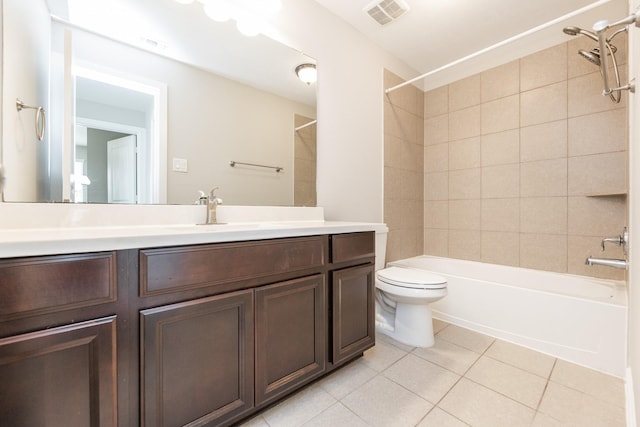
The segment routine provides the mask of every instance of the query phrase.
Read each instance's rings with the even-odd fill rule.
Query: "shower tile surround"
[[[394,92],[385,97],[384,121],[384,221],[389,229],[387,244],[387,260],[407,258],[422,253],[424,245],[423,241],[424,231],[424,168],[436,169],[448,171],[449,154],[446,148],[438,151],[439,146],[433,145],[436,149],[425,156],[424,138],[425,134],[424,128],[428,125],[424,120],[424,93],[410,84]],[[438,141],[448,141],[447,121],[438,125],[436,131],[443,134],[429,133]],[[384,80],[385,88],[403,82],[397,76],[385,71]],[[438,223],[441,227],[447,224],[448,219],[443,223]],[[433,210],[435,205],[427,208]],[[436,215],[443,216],[439,211]]]
[[[312,124],[294,132],[294,206],[317,206],[316,180],[317,148],[317,126]],[[315,119],[296,114],[294,116],[294,126],[297,128],[313,121]]]
[[[627,152],[627,93],[623,93],[621,104],[615,104],[601,95],[602,83],[598,69],[577,55],[578,49],[591,48],[593,43],[584,37],[575,39],[425,93],[423,111],[408,98],[421,96],[413,85],[385,97],[385,221],[390,228],[387,262],[423,252],[411,245],[401,248],[410,230],[407,226],[407,201],[396,198],[406,182],[397,171],[408,167],[396,152],[392,136],[402,135],[402,130],[409,122],[394,121],[398,111],[413,117],[424,111],[424,208],[418,214],[424,213],[424,253],[434,255],[613,279],[624,279],[624,271],[596,266],[584,266],[584,259],[589,255],[623,259],[621,248],[609,245],[604,253],[600,253],[600,238],[619,235],[626,224]],[[626,35],[616,39],[622,81],[626,82]],[[402,80],[385,70],[385,88]],[[411,135],[421,130],[418,125],[411,124]]]

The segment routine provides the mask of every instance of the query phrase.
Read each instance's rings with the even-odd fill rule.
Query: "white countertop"
[[[192,212],[204,213],[203,207],[188,207],[186,218],[184,208],[179,210],[180,215],[158,219],[164,207],[148,208],[129,208],[103,207],[99,213],[88,211],[86,205],[78,209],[39,204],[41,216],[36,227],[16,216],[22,214],[34,215],[34,205],[29,206],[27,210],[12,208],[0,209],[3,225],[0,229],[0,258],[77,253],[128,249],[252,240],[367,231],[387,231],[387,227],[380,223],[324,221],[322,208],[279,208],[249,207],[225,207],[219,211],[219,219],[227,224],[196,225]],[[136,218],[136,213],[141,213],[141,218]]]
[[[96,227],[22,229],[14,230],[0,230],[0,258],[42,255],[75,253],[181,245],[254,240],[366,231],[387,230],[382,224],[347,222],[315,221],[293,222],[235,223],[214,225],[183,225]]]

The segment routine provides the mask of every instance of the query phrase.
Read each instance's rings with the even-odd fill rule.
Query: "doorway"
[[[104,203],[164,203],[166,199],[166,134],[160,130],[161,111],[166,111],[166,96],[162,96],[162,90],[133,80],[84,68],[75,68],[74,73],[75,90],[74,103],[74,116],[75,126],[73,164],[71,180],[71,191],[74,202]]]
[[[140,193],[138,159],[138,139],[144,130],[121,132],[77,124],[75,134],[75,150],[74,167],[72,177],[72,185],[74,201],[78,203],[121,203],[136,204]]]

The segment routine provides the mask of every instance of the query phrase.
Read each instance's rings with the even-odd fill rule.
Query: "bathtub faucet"
[[[627,269],[627,261],[622,259],[614,259],[596,258],[589,256],[591,257],[586,258],[585,263],[587,266],[599,265],[622,269]]]
[[[620,236],[613,237],[603,238],[601,242],[601,250],[604,251],[606,243],[613,243],[617,245],[622,247],[625,255],[627,254],[628,236],[628,231],[626,226]]]

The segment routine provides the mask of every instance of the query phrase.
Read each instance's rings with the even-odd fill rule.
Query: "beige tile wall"
[[[303,128],[295,132],[294,141],[294,206],[317,206],[316,178],[317,140],[317,126],[314,124]],[[294,125],[296,128],[314,120],[314,119],[295,114],[294,119]]]
[[[387,261],[400,259],[423,254],[424,218],[423,188],[424,180],[424,133],[423,92],[411,85],[385,95],[384,112],[384,134],[385,138],[384,169],[384,221],[389,228],[387,248]],[[440,167],[446,171],[448,167],[448,153],[435,151],[428,157],[433,167]],[[400,78],[385,70],[384,81],[385,88],[403,82]],[[432,209],[434,225],[443,226],[436,218],[442,214],[433,206]],[[432,137],[447,140],[448,136],[431,133]],[[443,128],[438,125],[437,129]]]
[[[602,254],[598,245],[602,237],[619,235],[626,224],[627,148],[627,93],[619,105],[602,96],[602,81],[597,68],[577,55],[578,49],[591,49],[595,44],[584,36],[431,91],[424,93],[424,253],[560,272],[610,278],[624,279],[623,271],[600,267],[586,267],[583,262],[588,255],[616,258],[623,256],[619,247],[610,247]],[[620,37],[614,42],[618,47],[617,59],[626,69],[626,39]],[[621,78],[626,84],[626,70]]]

